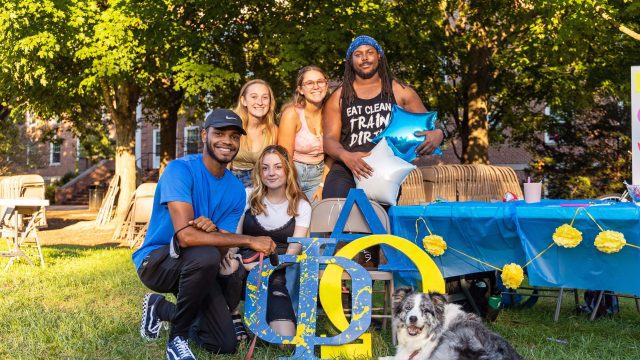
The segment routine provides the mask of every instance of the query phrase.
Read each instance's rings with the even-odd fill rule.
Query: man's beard
[[[380,66],[379,64],[376,68],[367,73],[360,71],[354,68],[354,72],[355,72],[357,76],[365,80],[368,79],[372,78],[374,76],[378,73],[379,67]]]
[[[206,141],[206,150],[209,156],[211,157],[219,163],[225,165],[231,162],[235,156],[235,154],[230,160],[226,160],[218,158],[213,148],[208,139],[208,135],[207,134]]]

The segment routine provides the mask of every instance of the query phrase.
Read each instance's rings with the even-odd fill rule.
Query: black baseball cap
[[[220,128],[232,126],[237,128],[243,135],[246,135],[242,122],[241,118],[234,112],[230,110],[218,108],[211,111],[205,120],[204,129],[211,127]]]

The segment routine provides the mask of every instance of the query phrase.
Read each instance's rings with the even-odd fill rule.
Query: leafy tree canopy
[[[625,129],[621,119],[629,105],[629,67],[640,58],[640,43],[637,36],[640,17],[640,4],[629,0],[542,0],[416,1],[409,3],[382,0],[314,1],[290,0],[241,1],[168,0],[158,1],[102,0],[5,0],[0,6],[0,97],[4,111],[10,110],[18,120],[28,110],[46,119],[58,114],[61,120],[71,122],[79,133],[101,128],[105,112],[116,131],[116,157],[120,163],[132,164],[135,107],[141,102],[145,105],[147,118],[161,125],[163,143],[174,138],[178,111],[193,119],[201,119],[210,107],[231,107],[244,80],[259,77],[271,82],[280,104],[290,96],[298,69],[309,64],[319,65],[334,79],[341,79],[347,46],[356,35],[369,34],[380,41],[397,77],[415,87],[427,107],[438,111],[453,133],[456,152],[462,162],[481,163],[490,161],[487,154],[488,144],[507,141],[528,148],[542,159],[552,159],[543,171],[560,173],[572,165],[551,166],[572,158],[562,153],[564,145],[573,147],[588,146],[576,141],[583,126],[602,128],[599,134],[604,141]],[[556,147],[544,147],[541,135],[544,131],[559,135]],[[596,170],[588,185],[602,190],[606,173]],[[175,145],[165,143],[163,152],[169,160]],[[583,169],[596,169],[596,162],[581,162]],[[605,124],[615,121],[622,127],[614,130]],[[544,116],[544,108],[548,107],[554,116]],[[590,115],[602,121],[586,122]],[[618,113],[614,109],[621,101],[622,107]]]

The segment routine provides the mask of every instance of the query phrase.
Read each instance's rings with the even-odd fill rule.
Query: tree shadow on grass
[[[42,229],[49,230],[55,230],[62,229],[69,226],[82,222],[87,221],[86,219],[78,218],[47,218],[47,227]]]
[[[115,242],[110,243],[104,243],[97,245],[87,245],[67,244],[63,244],[49,245],[42,248],[45,254],[51,257],[76,257],[83,253],[87,253],[87,250],[96,250],[107,249],[122,248],[119,243]]]
[[[105,243],[93,246],[77,245],[67,245],[63,244],[44,246],[42,248],[45,266],[50,265],[60,260],[77,258],[76,259],[84,258],[92,255],[94,250],[123,249],[123,247],[118,243]],[[33,264],[39,266],[39,258],[34,247],[34,249],[25,252],[27,256]],[[23,264],[29,266],[28,262],[23,258],[15,259],[12,266]],[[9,257],[0,257],[0,270],[2,270],[9,260]],[[0,244],[0,251],[6,251],[5,247]]]

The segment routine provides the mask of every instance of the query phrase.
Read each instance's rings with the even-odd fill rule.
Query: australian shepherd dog
[[[398,343],[396,355],[392,357],[385,357],[380,359],[393,360],[425,360],[429,359],[440,360],[465,359],[500,360],[522,359],[507,341],[484,326],[479,317],[474,314],[464,312],[459,305],[447,303],[446,299],[442,294],[434,293],[429,294],[414,292],[408,288],[400,288],[394,294],[393,325],[396,329]]]

